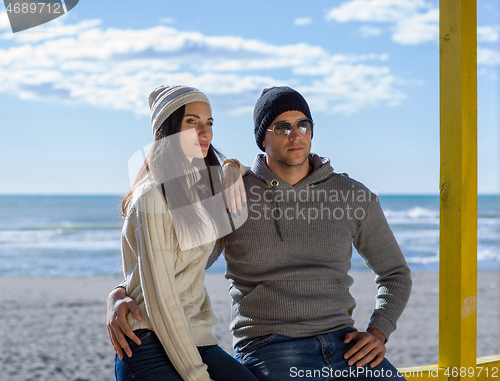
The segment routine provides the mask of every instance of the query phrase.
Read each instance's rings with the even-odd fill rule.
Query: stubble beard
[[[285,171],[290,171],[299,170],[309,158],[309,152],[300,163],[293,163],[292,160],[282,156],[283,155],[276,155],[278,156],[273,158],[275,162],[279,164],[281,168]]]

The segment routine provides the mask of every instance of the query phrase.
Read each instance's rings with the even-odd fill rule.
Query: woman
[[[221,191],[218,152],[211,146],[213,121],[209,101],[199,90],[184,86],[159,86],[149,96],[154,140],[151,150],[133,186],[122,202],[124,218],[122,230],[122,257],[126,291],[140,307],[143,319],[138,321],[130,314],[127,322],[141,341],[140,346],[129,341],[134,356],[115,357],[115,379],[120,380],[240,380],[257,380],[249,371],[221,349],[210,330],[217,320],[212,311],[209,298],[203,285],[205,265],[216,243],[216,238],[227,234],[228,217],[224,207],[214,195]]]

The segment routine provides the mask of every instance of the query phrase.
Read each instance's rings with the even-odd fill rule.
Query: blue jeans
[[[234,357],[243,364],[261,381],[305,380],[309,381],[344,380],[368,381],[397,380],[406,380],[398,372],[396,368],[385,358],[378,366],[371,368],[367,365],[359,368],[355,366],[349,366],[343,355],[355,344],[352,340],[348,345],[343,343],[346,334],[355,330],[351,328],[346,328],[330,333],[311,337],[299,338],[293,338],[275,334],[254,339],[236,348]]]
[[[128,337],[127,339],[133,354],[130,358],[124,353],[124,357],[121,361],[118,356],[115,356],[115,380],[119,381],[138,380],[145,381],[149,380],[156,381],[182,381],[167,355],[161,343],[153,331],[145,329],[141,329],[133,331],[141,340],[141,345],[134,344]],[[218,381],[258,381],[247,369],[223,350],[217,345],[198,347],[203,362],[208,366],[208,372],[211,379]]]

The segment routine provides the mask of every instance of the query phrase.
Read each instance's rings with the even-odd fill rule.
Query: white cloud
[[[500,51],[496,51],[491,49],[482,48],[478,48],[477,51],[477,62],[478,64],[482,64],[490,66],[496,65],[500,65]]]
[[[342,4],[339,6],[330,10],[326,17],[327,20],[334,20],[338,22],[347,22],[351,21],[387,23],[392,24],[392,40],[397,43],[407,45],[413,45],[431,42],[438,41],[439,29],[438,25],[439,19],[439,11],[432,4],[422,0],[352,0]],[[368,25],[361,28],[371,28]]]
[[[11,29],[10,24],[8,17],[8,15],[6,11],[2,12],[0,12],[0,30],[7,29]]]
[[[298,26],[302,26],[307,25],[311,23],[312,23],[312,18],[306,17],[302,18],[297,18],[294,20],[294,24]]]
[[[499,38],[500,26],[481,26],[477,28],[477,37],[478,41],[485,42],[495,42],[499,40]]]
[[[89,20],[72,25],[58,25],[57,34],[33,39],[15,33],[11,40],[14,46],[0,50],[0,92],[7,92],[26,99],[89,104],[99,107],[133,111],[140,114],[148,114],[146,96],[152,88],[162,83],[176,84],[180,83],[198,87],[208,94],[218,112],[233,113],[249,112],[263,87],[287,84],[295,87],[310,99],[312,109],[350,114],[366,107],[397,104],[405,98],[388,66],[382,66],[389,56],[376,54],[354,55],[331,54],[321,47],[303,43],[288,45],[275,45],[260,41],[231,36],[207,36],[198,32],[183,32],[164,25],[142,30],[100,29],[98,20]]]
[[[331,9],[326,15],[326,19],[341,22],[358,21],[356,22],[386,23],[391,24],[392,33],[391,38],[395,43],[406,45],[418,45],[428,43],[439,43],[439,10],[433,3],[422,0],[349,0]],[[481,26],[477,28],[478,42],[495,42],[499,40],[500,26]],[[497,62],[494,58],[494,51],[482,48],[482,52],[478,57],[478,64],[492,65],[492,62]],[[359,31],[364,38],[379,34],[378,29],[371,26],[362,26]]]
[[[357,21],[380,22],[398,22],[402,19],[412,16],[421,10],[432,9],[432,4],[428,3],[423,0],[352,0],[344,3],[337,7],[330,10],[326,16],[326,20],[334,20],[338,22]]]
[[[392,40],[397,43],[405,45],[417,45],[432,42],[439,43],[439,9],[432,9],[424,13],[418,13],[412,16],[408,17],[401,21],[396,23],[392,37]]]
[[[102,21],[98,19],[89,20],[85,20],[76,24],[70,25],[65,25],[62,19],[66,16],[60,17],[62,18],[51,21],[51,23],[42,25],[33,30],[22,31],[17,33],[7,32],[0,36],[2,39],[9,40],[15,40],[19,42],[36,42],[51,39],[77,35],[83,31],[100,25]]]
[[[500,79],[498,70],[495,70],[489,67],[484,67],[478,68],[478,76],[486,77],[489,80],[493,82],[499,82]]]
[[[359,30],[359,32],[363,38],[367,38],[375,36],[379,36],[382,34],[382,30],[378,28],[367,26],[362,26]]]
[[[160,18],[159,22],[165,24],[173,24],[175,23],[175,19],[171,17],[162,17],[164,18]]]
[[[389,106],[395,106],[401,103],[406,97],[401,93],[395,95],[392,89],[396,83],[396,78],[390,74],[390,69],[386,67],[374,67],[361,64],[355,65],[338,65],[336,70],[322,78],[321,81],[314,80],[311,85],[300,86],[296,88],[315,104],[318,110],[336,113],[352,114],[361,108],[371,107],[375,106],[383,100]],[[374,77],[379,80],[373,81]]]

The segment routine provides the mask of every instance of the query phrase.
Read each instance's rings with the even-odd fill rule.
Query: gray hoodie
[[[263,161],[264,155],[258,155],[250,171],[244,178],[247,195],[247,220],[232,236],[232,245],[225,250],[227,265],[226,277],[231,283],[232,311],[231,326],[235,346],[246,340],[274,333],[292,337],[305,337],[335,331],[354,324],[351,316],[356,304],[348,289],[354,281],[349,275],[353,245],[376,275],[375,280],[378,286],[377,303],[368,327],[377,328],[388,338],[396,328],[396,323],[408,301],[412,285],[409,268],[388,225],[379,203],[378,197],[363,185],[344,174],[335,173],[328,160],[311,153],[309,159],[314,168],[311,174],[293,186],[276,176]]]

